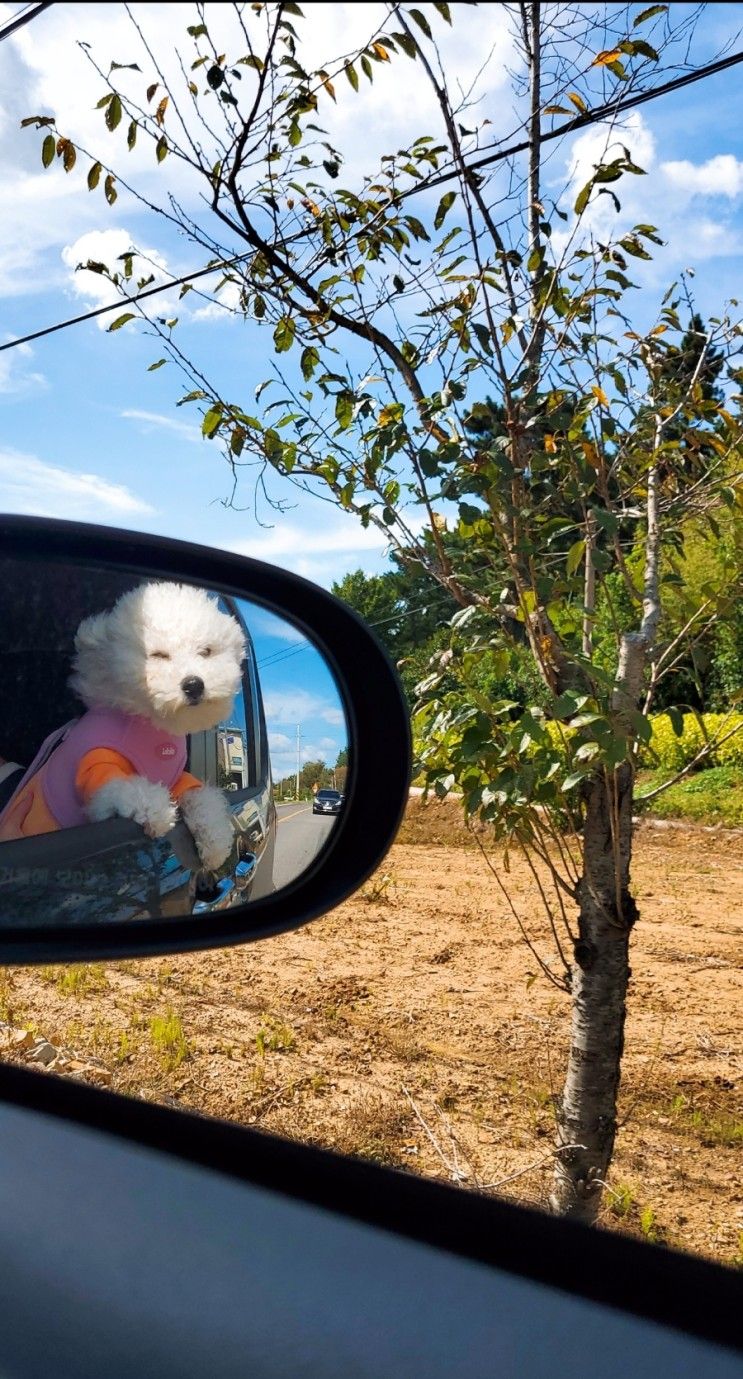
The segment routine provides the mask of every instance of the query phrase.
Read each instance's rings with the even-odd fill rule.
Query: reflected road
[[[311,804],[277,804],[278,823],[274,861],[274,889],[278,891],[299,877],[309,866],[329,837],[337,816],[313,815]]]

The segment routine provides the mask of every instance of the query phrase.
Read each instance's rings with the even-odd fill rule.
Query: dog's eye
[[[153,658],[163,659],[166,660],[170,660],[170,656],[169,653],[162,651],[154,651],[149,654]]]
[[[210,647],[206,647],[199,652],[199,655],[204,658],[211,657],[212,651]]]

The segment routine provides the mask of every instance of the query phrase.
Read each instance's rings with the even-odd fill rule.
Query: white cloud
[[[568,183],[565,202],[572,203],[599,163],[621,156],[627,147],[633,162],[644,170],[645,176],[629,174],[610,186],[622,206],[617,215],[611,196],[594,193],[573,240],[569,229],[552,234],[552,246],[559,255],[570,241],[572,248],[590,233],[605,240],[641,221],[657,225],[667,247],[655,255],[653,264],[632,261],[633,275],[640,280],[652,278],[658,273],[658,258],[662,259],[662,274],[667,275],[671,264],[685,266],[724,255],[739,254],[743,249],[743,241],[734,216],[735,204],[743,193],[743,163],[728,153],[717,154],[703,162],[659,160],[656,139],[640,113],[629,114],[620,132],[600,124],[579,135],[572,144],[565,169]],[[728,203],[723,209],[720,197]]]
[[[125,409],[120,414],[122,418],[135,421],[140,423],[140,429],[147,433],[160,429],[172,432],[181,438],[192,443],[201,443],[203,438],[198,428],[165,415],[138,409]]]
[[[255,559],[278,565],[313,581],[327,585],[341,579],[348,570],[371,565],[377,568],[390,544],[376,527],[363,528],[360,522],[350,517],[340,520],[330,505],[308,511],[303,525],[282,521],[267,531],[262,530],[248,540],[240,540],[229,545],[228,549]]]
[[[126,487],[109,481],[98,475],[70,470],[48,464],[32,455],[6,448],[0,451],[0,507],[4,512],[58,517],[81,520],[99,520],[106,517],[128,517],[134,514],[152,513],[153,509]]]
[[[724,196],[731,200],[740,196],[743,191],[743,162],[738,160],[731,154],[719,154],[696,166],[688,160],[664,162],[661,166],[661,172],[666,181],[679,189],[687,196]]]
[[[28,367],[28,363],[34,357],[30,345],[22,344],[0,354],[0,394],[19,396],[31,391],[36,392],[49,386],[44,375]],[[9,341],[15,337],[6,334],[4,340]]]
[[[109,271],[123,273],[124,264],[119,259],[135,247],[133,236],[124,228],[88,231],[62,250],[61,258],[69,274],[69,283],[74,293],[94,307],[106,305],[116,301],[117,290],[104,275],[85,269],[78,269],[78,265],[91,261],[105,264]],[[132,257],[132,274],[129,280],[121,283],[127,295],[136,293],[138,280],[153,277],[152,287],[167,282],[172,276],[162,255],[155,249],[143,248]],[[157,299],[157,314],[167,314],[175,308],[175,297],[166,293]],[[107,330],[115,317],[113,313],[99,317],[97,323],[100,329]],[[122,300],[122,310],[127,305]]]
[[[167,205],[166,195],[173,194],[191,214],[200,215],[203,182],[184,160],[172,156],[157,165],[150,138],[140,135],[132,152],[125,151],[125,120],[113,135],[104,127],[104,110],[95,108],[106,86],[85,54],[87,50],[105,72],[111,59],[140,64],[141,72],[119,70],[117,85],[138,104],[144,103],[143,87],[158,79],[122,4],[55,5],[0,47],[0,80],[9,135],[0,151],[5,199],[11,213],[0,249],[0,292],[24,293],[64,282],[53,252],[111,224],[101,187],[89,195],[83,180],[94,156],[118,171],[116,215],[132,218],[144,209],[124,185],[129,182],[151,202]],[[425,132],[438,136],[442,123],[435,96],[419,63],[397,53],[390,63],[374,63],[372,85],[362,75],[360,93],[354,93],[341,72],[336,79],[336,104],[321,90],[318,120],[328,139],[348,150],[343,179],[351,186],[363,173],[374,176],[381,156]],[[431,20],[447,69],[468,98],[466,124],[490,117],[490,135],[499,133],[511,115],[510,102],[503,100],[513,48],[505,6],[489,5],[472,14],[466,11],[451,29],[432,11]],[[380,3],[314,3],[303,21],[295,21],[300,41],[299,58],[308,68],[337,66],[335,59],[388,25],[388,9]],[[184,90],[178,54],[189,67],[194,43],[185,32],[196,16],[193,4],[135,4],[133,13],[175,94]],[[39,168],[40,132],[18,129],[21,117],[52,112],[80,151],[76,168],[68,175],[57,160],[44,172]],[[208,23],[218,50],[238,57],[246,49],[234,5],[210,5]],[[228,316],[222,307],[208,305],[196,307],[193,318],[204,321]],[[241,19],[263,40],[263,18],[245,7]],[[179,132],[179,115],[172,100],[166,119],[166,135]],[[196,124],[209,163],[222,153]],[[249,100],[255,75],[244,68],[241,88]],[[235,303],[229,286],[222,297],[228,308]],[[496,58],[481,71],[492,49]]]
[[[264,704],[267,722],[272,729],[274,725],[285,726],[289,724],[294,725],[305,720],[320,720],[332,726],[345,727],[345,715],[339,702],[333,702],[300,688],[287,687],[285,688],[264,688]]]

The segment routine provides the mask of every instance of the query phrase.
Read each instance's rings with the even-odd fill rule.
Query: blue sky
[[[322,501],[274,481],[273,493],[287,504],[284,512],[253,508],[249,482],[237,497],[241,511],[224,505],[232,485],[219,449],[201,439],[197,412],[174,405],[186,389],[171,366],[146,372],[163,350],[136,325],[107,336],[96,323],[87,323],[0,356],[0,510],[78,518],[220,546],[279,564],[326,585],[358,566],[370,572],[385,568],[384,538]],[[79,38],[90,42],[103,64],[137,58],[123,5],[59,3],[0,46],[0,161],[3,234],[0,238],[0,340],[16,337],[111,299],[102,279],[73,271],[82,258],[112,259],[133,243],[152,259],[161,278],[200,266],[199,253],[122,191],[114,208],[85,190],[86,163],[68,178],[58,166],[44,173],[39,162],[40,135],[18,129],[22,116],[53,111],[80,146],[104,152],[152,196],[169,187],[197,211],[196,191],[171,157],[157,170],[148,149],[128,157],[104,130],[95,102],[105,88],[77,48]],[[622,183],[623,222],[651,221],[668,242],[650,265],[638,265],[637,314],[651,316],[665,285],[685,267],[694,266],[697,301],[703,313],[716,312],[726,296],[743,296],[743,150],[741,146],[741,67],[647,106],[629,117],[624,140],[649,175]],[[322,113],[352,157],[343,179],[348,183],[379,154],[437,125],[417,63],[376,69],[376,82],[359,97],[339,85],[337,106]],[[271,340],[255,325],[245,325],[190,294],[182,305],[182,347],[208,363],[226,394],[251,404],[256,385],[271,372]],[[309,651],[271,662],[289,632],[265,632],[264,658],[270,661],[271,730],[282,772],[292,755],[283,740],[294,732],[300,691],[315,697],[302,717],[307,746],[331,757],[342,743],[343,729],[312,709],[327,698],[321,667]],[[467,82],[492,45],[496,53],[479,113],[491,119],[493,137],[513,126],[507,71],[509,53],[502,5],[459,6],[452,33],[439,28],[449,69]],[[309,59],[317,65],[368,36],[383,12],[379,4],[312,4]],[[547,191],[578,190],[602,151],[606,132],[597,127],[574,137],[549,163]],[[743,4],[710,5],[694,40],[694,64],[710,61],[743,25]],[[195,17],[190,5],[134,5],[155,49],[165,51]],[[599,231],[611,209],[605,196],[585,221]],[[0,3],[0,18],[22,7]]]
[[[323,658],[312,644],[294,627],[286,621],[246,601],[241,601],[241,607],[254,644],[266,714],[273,774],[276,781],[295,771],[297,759],[296,729],[300,727],[300,762],[322,760],[333,767],[340,751],[347,747],[346,721],[336,682]]]

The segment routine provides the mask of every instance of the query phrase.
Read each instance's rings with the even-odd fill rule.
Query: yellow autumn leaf
[[[591,389],[592,392],[598,401],[604,406],[609,407],[609,401],[607,395],[601,387],[597,385],[593,385]]]
[[[374,42],[372,45],[373,50],[381,61],[390,61],[389,55],[385,48],[379,42]]]
[[[612,50],[604,50],[598,54],[591,65],[593,66],[602,65],[606,66],[613,62],[618,60],[621,56],[621,50],[616,48]]]
[[[550,434],[545,436],[544,443],[545,452],[552,454],[557,453],[557,445],[555,436]]]

